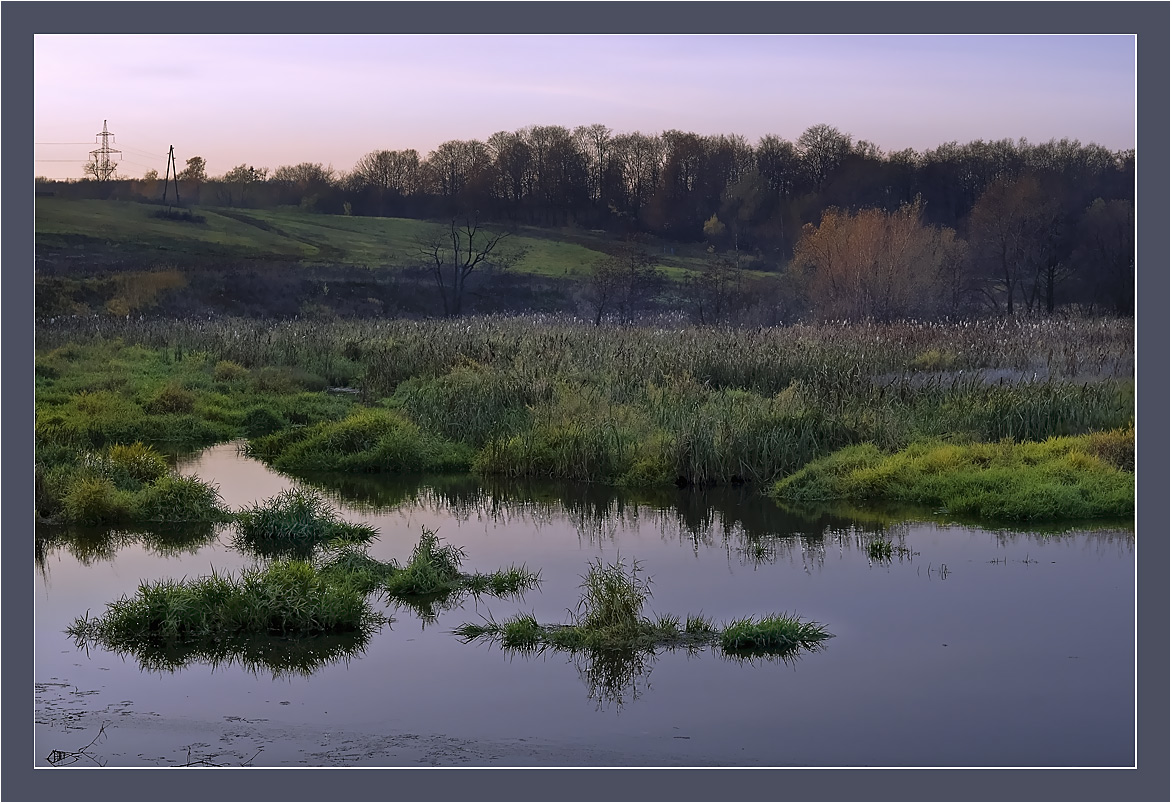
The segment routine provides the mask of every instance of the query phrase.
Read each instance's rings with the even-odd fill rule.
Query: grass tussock
[[[60,447],[47,449],[39,455],[34,467],[34,508],[39,520],[74,524],[115,526],[128,524],[216,522],[227,521],[231,515],[223,506],[218,489],[197,477],[178,475],[171,470],[163,456],[151,447],[136,442],[131,444],[114,444],[102,450],[83,451]]]
[[[214,574],[196,579],[164,580],[141,584],[135,594],[109,604],[104,614],[96,618],[78,618],[67,631],[75,639],[98,642],[118,650],[133,650],[147,643],[197,642],[252,634],[302,636],[361,631],[376,626],[380,620],[367,605],[360,590],[318,573],[310,563],[292,560],[273,562],[263,569],[246,569],[237,576]]]
[[[773,494],[784,502],[813,502],[827,500],[890,500],[939,507],[951,514],[975,516],[990,520],[1043,521],[1130,516],[1134,510],[1134,428],[1125,428],[1109,432],[1020,443],[1007,440],[997,443],[952,444],[941,442],[920,443],[890,454],[868,444],[843,449],[777,482]]]
[[[488,595],[504,598],[517,597],[540,584],[539,573],[528,570],[524,565],[506,567],[493,572],[462,573],[461,568],[466,555],[463,549],[451,544],[444,544],[434,532],[424,529],[407,563],[402,565],[394,560],[383,562],[373,558],[360,549],[345,547],[336,549],[323,561],[322,570],[327,576],[341,578],[365,592],[381,591],[394,601],[412,608],[426,620],[434,619],[437,608],[453,605],[463,594]]]
[[[711,620],[700,615],[689,615],[683,622],[675,615],[643,616],[643,608],[650,595],[650,579],[643,575],[641,564],[633,561],[629,567],[620,557],[613,564],[595,560],[582,578],[580,599],[572,623],[543,625],[531,614],[521,614],[501,622],[464,623],[453,631],[465,641],[484,640],[498,642],[506,649],[524,651],[549,649],[591,654],[606,666],[613,665],[615,656],[653,652],[662,648],[719,646],[725,653],[739,657],[759,655],[792,658],[802,651],[817,650],[831,635],[818,623],[804,622],[795,616],[777,615],[737,620],[718,628]]]
[[[269,462],[277,469],[290,472],[411,473],[468,471],[472,452],[467,448],[428,433],[395,412],[377,409],[360,409],[340,421],[323,422],[307,427],[282,430],[250,441],[249,453]]]
[[[282,492],[273,498],[244,509],[236,515],[237,531],[235,542],[240,549],[262,557],[292,557],[309,558],[317,548],[332,544],[365,543],[377,538],[377,530],[369,526],[345,522],[318,492],[294,487]]]
[[[775,656],[804,650],[810,651],[819,649],[822,642],[830,636],[822,624],[801,620],[797,617],[784,614],[773,614],[758,618],[745,618],[728,623],[719,633],[720,645],[723,651],[733,656]]]

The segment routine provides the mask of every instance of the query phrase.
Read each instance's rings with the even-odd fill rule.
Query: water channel
[[[307,672],[287,671],[279,658],[193,663],[171,670],[144,669],[138,657],[79,647],[63,632],[76,616],[95,615],[143,581],[234,571],[256,562],[232,548],[225,529],[161,534],[42,529],[37,532],[34,763],[43,765],[399,766],[1126,767],[1135,764],[1135,532],[1124,522],[1031,532],[944,524],[865,512],[798,516],[750,489],[676,490],[634,495],[595,486],[480,482],[473,478],[400,481],[364,477],[316,481],[347,519],[379,528],[370,555],[405,562],[424,527],[466,550],[465,569],[489,571],[515,563],[540,571],[541,585],[518,600],[465,597],[428,615],[379,601],[395,619],[362,644],[319,645],[309,651]],[[615,667],[559,652],[512,654],[495,644],[465,643],[450,632],[460,624],[530,612],[542,623],[567,622],[591,560],[637,559],[653,582],[649,609],[656,614],[702,614],[718,623],[781,611],[824,624],[835,637],[791,661],[730,659],[717,649],[662,651]],[[217,483],[226,504],[236,510],[303,481],[277,474],[225,443],[180,461],[179,470]],[[864,548],[877,537],[902,548],[891,561],[872,561]]]

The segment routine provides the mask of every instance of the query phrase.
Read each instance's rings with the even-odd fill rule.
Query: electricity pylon
[[[109,139],[112,135],[107,129],[107,121],[103,120],[103,131],[96,135],[101,138],[101,146],[90,153],[92,160],[87,166],[87,172],[92,174],[100,181],[109,180],[113,175],[117,167],[117,162],[111,161],[111,154],[121,154],[120,150],[114,149],[109,146]]]

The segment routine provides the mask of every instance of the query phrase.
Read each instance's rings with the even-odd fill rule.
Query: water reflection
[[[144,671],[173,673],[195,664],[208,665],[213,671],[238,666],[255,675],[267,672],[275,679],[297,676],[308,677],[323,667],[349,661],[364,654],[374,629],[363,629],[353,632],[309,637],[291,638],[263,635],[222,637],[200,640],[168,641],[148,638],[136,639],[78,639],[77,647],[88,651],[93,646],[124,657],[133,657]]]
[[[685,653],[690,656],[698,656],[708,652],[729,662],[748,665],[777,664],[794,667],[805,653],[824,650],[820,645],[783,651],[729,651],[716,647],[689,645],[660,648],[594,650],[584,649],[568,651],[547,645],[518,647],[505,645],[502,650],[507,657],[531,659],[548,654],[568,654],[570,662],[586,690],[588,699],[594,703],[596,710],[603,711],[612,708],[617,712],[632,702],[639,700],[652,689],[650,678],[657,659],[664,653]]]
[[[373,515],[404,508],[453,516],[460,521],[488,521],[502,527],[517,521],[538,527],[556,521],[573,523],[582,541],[593,545],[614,542],[620,529],[631,530],[655,526],[664,538],[691,544],[695,547],[721,545],[731,540],[741,546],[751,546],[754,540],[794,536],[818,539],[828,532],[853,528],[881,534],[891,522],[859,520],[829,511],[793,512],[776,507],[751,487],[684,489],[623,489],[601,485],[530,479],[484,478],[469,475],[404,478],[375,475],[310,475],[299,478],[348,506]]]
[[[156,556],[167,558],[193,553],[215,541],[225,528],[222,523],[196,522],[127,528],[109,528],[68,525],[37,524],[34,537],[34,558],[36,566],[43,574],[47,573],[47,559],[55,552],[63,549],[85,566],[113,560],[121,549],[134,545],[141,545]]]

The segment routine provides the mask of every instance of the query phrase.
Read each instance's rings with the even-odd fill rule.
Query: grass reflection
[[[126,635],[110,635],[95,639],[78,639],[79,647],[86,648],[95,645],[124,657],[132,656],[143,671],[174,673],[191,665],[202,664],[216,670],[237,666],[257,676],[268,673],[275,679],[299,676],[308,677],[321,668],[356,658],[364,654],[370,639],[378,628],[364,627],[353,632],[338,634],[325,634],[308,637],[282,637],[270,635],[210,635],[197,639],[163,639]]]
[[[165,524],[141,528],[111,528],[88,526],[38,524],[35,531],[34,544],[34,557],[37,568],[44,573],[47,559],[55,551],[64,550],[85,566],[113,560],[120,550],[133,545],[141,545],[157,556],[168,558],[196,552],[216,540],[226,527],[223,523],[203,522]]]
[[[569,653],[591,698],[601,705],[613,704],[618,707],[638,698],[647,687],[646,678],[656,651],[681,649],[695,652],[710,646],[735,659],[769,656],[792,662],[803,652],[818,650],[831,635],[821,624],[802,620],[795,615],[773,614],[758,618],[741,618],[718,628],[709,619],[693,614],[682,621],[674,615],[660,615],[654,619],[643,616],[644,603],[650,596],[651,582],[637,561],[628,565],[620,558],[609,564],[596,559],[582,578],[580,602],[570,624],[540,624],[532,614],[521,614],[501,622],[489,619],[478,624],[464,623],[453,631],[466,642],[483,641],[499,643],[506,652],[525,655],[550,651]]]

